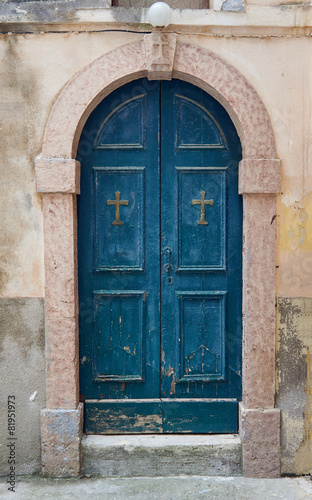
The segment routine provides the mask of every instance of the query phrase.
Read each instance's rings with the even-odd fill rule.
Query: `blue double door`
[[[241,396],[241,370],[242,306],[241,302],[242,214],[241,200],[238,194],[238,162],[241,157],[240,141],[229,117],[220,104],[204,91],[182,81],[152,82],[142,79],[123,86],[105,98],[90,116],[82,132],[78,153],[82,166],[81,193],[78,203],[78,242],[80,321],[80,378],[81,396],[85,404],[85,432],[98,434],[113,433],[225,433],[237,431],[238,402]]]

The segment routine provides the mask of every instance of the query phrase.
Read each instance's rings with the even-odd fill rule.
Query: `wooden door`
[[[242,211],[237,182],[237,168],[241,153],[239,140],[232,123],[224,109],[210,96],[201,90],[182,81],[152,82],[142,79],[123,86],[105,99],[91,115],[81,136],[78,157],[82,164],[81,193],[78,212],[79,266],[81,395],[85,402],[85,429],[86,433],[181,432],[237,432],[237,408],[241,393],[241,295]]]

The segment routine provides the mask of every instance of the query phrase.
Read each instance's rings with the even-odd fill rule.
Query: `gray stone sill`
[[[152,30],[152,26],[147,22],[147,15],[148,9],[142,8],[103,7],[106,0],[95,0],[91,8],[87,8],[86,0],[53,1],[49,0],[42,1],[17,1],[0,3],[0,32],[5,33],[10,31],[19,33],[45,31],[94,31],[117,30],[148,32]],[[247,6],[244,12],[240,11],[233,12],[210,9],[173,9],[172,22],[164,31],[222,34],[235,34],[246,33],[251,34],[252,28],[262,34],[267,30],[271,30],[272,34],[280,32],[286,34],[295,30],[296,34],[309,33],[312,26],[312,6],[302,5],[290,5],[288,6]]]
[[[89,435],[83,437],[81,446],[82,450],[82,473],[86,475],[107,477],[158,476],[172,476],[181,474],[192,475],[205,475],[240,476],[242,472],[242,450],[240,437],[236,435],[129,435],[109,436]]]
[[[143,446],[148,448],[185,446],[216,446],[220,447],[232,445],[241,445],[241,437],[237,434],[213,434],[211,435],[205,434],[125,434],[123,435],[83,435],[82,444],[98,447],[116,447],[123,446],[132,447]]]

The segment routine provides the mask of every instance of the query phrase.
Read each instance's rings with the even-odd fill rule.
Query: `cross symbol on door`
[[[192,205],[199,205],[201,206],[200,213],[200,219],[198,223],[200,225],[207,225],[208,223],[205,219],[205,205],[213,205],[213,200],[205,200],[205,191],[200,191],[201,197],[201,199],[199,200],[192,200]]]
[[[115,195],[116,200],[107,200],[107,205],[116,205],[115,218],[114,222],[111,223],[114,225],[123,225],[123,223],[120,219],[120,205],[123,205],[128,206],[129,203],[128,200],[122,201],[120,201],[120,194],[121,194],[118,190],[117,192],[116,190]]]

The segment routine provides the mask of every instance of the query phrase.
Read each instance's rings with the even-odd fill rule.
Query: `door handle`
[[[168,247],[167,247],[163,250],[165,258],[165,263],[163,267],[163,271],[166,273],[169,273],[172,267],[172,266],[170,263],[170,257],[172,253],[172,249]]]

